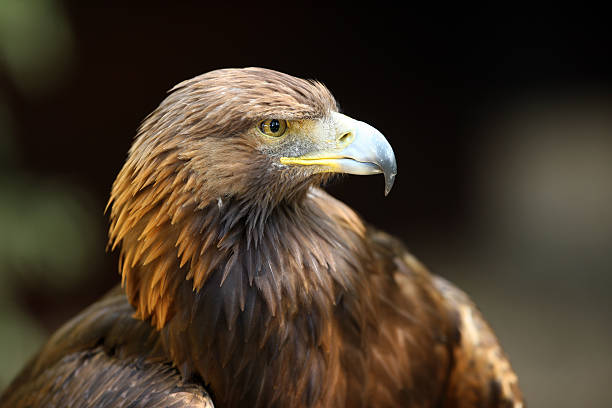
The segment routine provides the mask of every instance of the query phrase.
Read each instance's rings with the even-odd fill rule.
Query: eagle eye
[[[286,121],[282,119],[270,119],[262,121],[259,125],[259,130],[264,134],[268,136],[274,137],[278,137],[282,136],[285,132],[287,127]]]

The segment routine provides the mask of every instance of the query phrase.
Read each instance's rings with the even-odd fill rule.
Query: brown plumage
[[[317,187],[332,173],[385,174],[387,189],[392,185],[395,163],[389,145],[373,128],[339,114],[333,97],[324,86],[263,68],[216,70],[179,84],[142,125],[126,162],[114,184],[110,201],[110,248],[120,250],[120,269],[125,294],[118,288],[61,328],[1,397],[0,406],[93,406],[98,407],[161,406],[214,406],[303,407],[522,407],[522,399],[515,375],[493,333],[466,295],[444,280],[430,274],[396,239],[365,224],[352,210]],[[262,122],[277,130],[278,123],[287,123],[287,131],[279,136],[266,134]]]

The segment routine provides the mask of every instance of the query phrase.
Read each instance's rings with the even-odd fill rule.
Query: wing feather
[[[433,281],[436,287],[444,296],[456,319],[456,323],[459,335],[453,351],[453,367],[450,375],[446,402],[453,407],[472,407],[477,406],[522,408],[524,404],[517,377],[496,336],[474,304],[465,293],[441,277],[434,277]]]

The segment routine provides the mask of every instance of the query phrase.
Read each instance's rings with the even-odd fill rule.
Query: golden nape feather
[[[492,331],[466,295],[448,282],[429,273],[396,239],[366,224],[354,211],[319,188],[328,178],[337,173],[385,175],[385,194],[391,189],[396,171],[395,154],[386,139],[374,127],[339,113],[331,93],[319,82],[303,80],[264,68],[215,70],[177,85],[155,111],[145,119],[111,191],[109,248],[119,251],[122,285],[59,329],[0,398],[0,407],[76,406],[81,407],[243,407],[523,407],[517,378]]]

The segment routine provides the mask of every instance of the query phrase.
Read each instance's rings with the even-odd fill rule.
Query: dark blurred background
[[[485,10],[385,9],[369,6],[288,8],[284,6],[221,7],[218,3],[177,4],[130,3],[133,8],[78,2],[1,0],[0,13],[0,388],[4,387],[53,330],[118,282],[116,254],[105,253],[107,219],[103,212],[112,182],[122,165],[138,125],[177,82],[220,67],[263,66],[326,83],[347,115],[369,122],[384,133],[396,151],[399,172],[393,192],[384,198],[382,177],[347,177],[327,189],[359,211],[368,221],[400,237],[435,272],[452,280],[473,297],[500,337],[518,374],[531,407],[607,407],[612,366],[610,321],[612,277],[612,34],[606,12],[591,14],[523,11],[518,18],[503,8]]]

